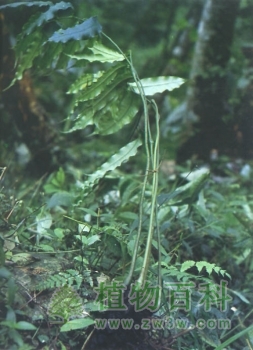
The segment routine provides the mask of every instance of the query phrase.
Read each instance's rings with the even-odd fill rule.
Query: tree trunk
[[[231,140],[231,135],[223,119],[229,112],[226,100],[227,96],[227,79],[226,66],[230,57],[230,50],[233,39],[234,26],[237,15],[240,0],[207,0],[202,15],[198,30],[198,37],[195,48],[190,76],[190,84],[187,93],[185,108],[187,115],[198,119],[198,128],[200,132],[192,137],[179,151],[179,158],[186,158],[194,153],[203,158],[208,157],[212,149],[216,149],[223,152],[232,146],[228,140]]]
[[[49,122],[47,114],[42,106],[37,99],[33,87],[32,80],[28,71],[25,72],[22,79],[15,83],[12,87],[8,88],[10,85],[15,75],[15,58],[13,49],[11,49],[9,33],[4,24],[4,16],[0,14],[0,39],[1,44],[0,57],[0,90],[3,104],[5,111],[8,115],[8,118],[11,122],[4,124],[2,120],[0,135],[3,140],[10,141],[10,139],[21,142],[29,149],[31,156],[31,160],[29,164],[29,168],[34,174],[42,175],[52,170],[53,166],[52,148],[53,148],[55,133]],[[15,128],[12,127],[14,123]]]

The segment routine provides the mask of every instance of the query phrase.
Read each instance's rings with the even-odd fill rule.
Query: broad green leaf
[[[166,90],[171,91],[181,86],[185,81],[184,79],[177,77],[169,77],[162,76],[158,77],[141,79],[140,81],[144,90],[145,95],[147,96],[151,96],[157,93],[161,93],[165,91]],[[127,83],[130,87],[135,93],[139,94],[139,90],[136,84],[137,83]]]
[[[60,329],[61,332],[64,332],[78,329],[82,329],[87,327],[95,323],[95,322],[93,319],[89,318],[80,318],[82,319],[77,319],[66,322]]]
[[[52,246],[44,244],[39,244],[39,248],[44,251],[47,252],[54,252],[54,248]]]
[[[25,321],[14,322],[10,321],[3,321],[1,322],[0,323],[1,325],[9,327],[10,329],[27,330],[36,330],[37,328],[33,325],[32,324]]]
[[[206,171],[208,172],[202,174],[187,184],[183,186],[179,187],[174,191],[170,193],[166,194],[162,194],[158,196],[158,204],[161,205],[167,203],[172,206],[181,206],[187,204],[192,204],[197,200],[199,192],[200,192],[206,183],[210,175],[209,171]]]
[[[137,139],[137,140],[131,142],[125,146],[120,149],[118,153],[114,154],[108,161],[102,165],[100,169],[90,176],[89,176],[88,180],[84,182],[84,188],[92,186],[96,183],[107,174],[107,172],[115,170],[118,167],[124,162],[128,160],[128,159],[136,154],[138,147],[142,144],[141,140]]]
[[[37,215],[36,219],[37,225],[37,232],[41,235],[42,235],[46,234],[49,228],[51,227],[52,223],[52,217],[50,213],[44,213],[42,212],[41,214]]]
[[[57,206],[64,206],[68,207],[72,205],[73,199],[73,195],[70,193],[62,191],[63,192],[58,192],[53,195],[49,200],[47,204],[47,206],[49,209],[53,208]]]
[[[88,241],[87,237],[83,235],[75,235],[76,239],[82,240],[81,241],[83,245],[87,245],[87,241]]]
[[[87,245],[91,245],[100,240],[100,236],[98,235],[94,235],[90,237],[87,239]]]
[[[40,6],[38,7],[46,6],[50,6],[54,4],[50,1],[33,1],[27,2],[27,1],[25,2],[18,2],[1,6],[0,5],[0,10],[1,10],[8,7],[13,7],[13,8],[21,6],[29,6],[27,7],[35,6]]]
[[[119,219],[120,218],[130,220],[132,221],[137,219],[138,217],[139,216],[135,213],[129,211],[125,211],[118,214]]]
[[[68,28],[64,30],[62,29],[54,33],[48,40],[50,41],[57,42],[61,42],[65,43],[70,40],[87,40],[87,39],[95,37],[97,35],[101,34],[102,30],[102,26],[98,23],[97,17],[91,17],[82,23],[70,28]]]
[[[1,280],[3,278],[7,279],[11,277],[12,276],[10,271],[4,267],[1,267],[0,270],[0,276]]]
[[[123,55],[104,46],[101,43],[95,42],[94,46],[89,48],[93,53],[93,56],[92,54],[88,55],[76,54],[78,55],[69,55],[70,58],[73,58],[79,60],[84,59],[89,61],[90,62],[98,61],[103,63],[105,62],[109,62],[122,61],[126,58]]]
[[[19,321],[18,323],[17,321],[16,328],[16,329],[21,330],[36,330],[37,328],[32,324],[25,321]]]

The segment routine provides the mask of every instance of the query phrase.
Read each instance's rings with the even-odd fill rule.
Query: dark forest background
[[[131,49],[135,66],[141,78],[155,76],[177,76],[185,78],[187,82],[181,90],[158,98],[159,109],[162,116],[163,145],[169,157],[175,158],[180,162],[195,157],[206,160],[210,158],[210,154],[216,152],[235,157],[251,158],[253,150],[252,131],[252,18],[253,10],[251,1],[230,0],[226,1],[210,1],[193,0],[131,1],[72,1],[77,19],[97,15],[104,31],[125,51]],[[18,154],[20,144],[24,144],[34,161],[32,168],[43,167],[38,170],[40,174],[50,169],[57,157],[53,160],[53,150],[62,127],[62,122],[68,115],[69,97],[64,94],[70,81],[77,72],[71,70],[47,72],[43,77],[39,76],[39,69],[33,67],[15,87],[2,92],[1,116],[1,147],[12,154]],[[27,7],[25,11],[21,8],[14,10],[7,10],[2,14],[1,29],[1,84],[3,90],[15,75],[15,55],[11,48],[23,26],[35,9]],[[85,134],[76,134],[79,142],[85,142]]]

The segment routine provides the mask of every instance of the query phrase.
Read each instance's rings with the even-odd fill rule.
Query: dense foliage
[[[54,138],[50,138],[50,153],[55,170],[36,179],[24,166],[26,153],[19,152],[19,164],[9,165],[7,159],[11,146],[1,142],[0,237],[0,268],[1,286],[0,343],[2,349],[198,349],[251,349],[253,345],[252,308],[252,219],[252,162],[222,156],[214,157],[207,163],[199,162],[176,165],[171,158],[185,132],[184,127],[178,131],[177,123],[169,124],[171,140],[163,132],[167,124],[160,120],[165,114],[162,99],[168,104],[178,106],[180,94],[184,92],[184,79],[173,75],[186,77],[187,67],[183,60],[177,64],[176,55],[170,60],[176,74],[146,74],[140,80],[137,70],[149,64],[143,57],[143,66],[135,59],[122,38],[115,43],[105,32],[98,18],[92,15],[84,20],[76,16],[77,8],[90,16],[85,4],[62,2],[35,1],[9,4],[0,8],[8,14],[22,8],[31,10],[16,40],[15,53],[17,62],[16,71],[9,82],[7,92],[22,83],[27,74],[31,74],[33,85],[40,91],[42,104],[52,106],[51,127],[55,129]],[[112,331],[98,329],[94,326],[100,318],[112,320],[131,318],[137,323],[143,319],[155,322],[167,319],[170,323],[165,327],[142,328],[139,332],[122,330]],[[96,293],[103,284],[120,286],[127,291],[122,297],[127,306],[126,310],[101,310],[101,303],[96,303]],[[196,33],[183,19],[190,5],[186,3],[177,14],[176,1],[171,1],[174,14],[169,25],[163,28],[163,11],[158,9],[157,14],[161,20],[161,28],[154,28],[154,41],[160,31],[177,32],[170,23],[179,21],[181,34],[185,31],[191,41]],[[134,310],[131,306],[131,291],[135,296],[145,288],[158,291],[156,309],[151,302],[146,310]],[[150,43],[141,23],[135,44],[144,47],[135,56],[152,57],[155,51],[147,47]],[[190,303],[179,297],[174,305],[172,296],[178,286],[181,297],[191,290]],[[231,96],[233,108],[237,106],[238,91],[234,88]],[[102,7],[106,15],[110,1],[106,1]],[[224,320],[229,320],[229,327],[219,327]],[[4,127],[9,127],[5,111],[3,121]],[[127,34],[132,33],[134,27],[130,22]],[[167,46],[164,55],[172,53]],[[196,17],[202,11],[197,6]],[[201,328],[199,320],[208,326]],[[102,303],[106,304],[107,298],[103,296]],[[123,5],[116,4],[115,11]],[[143,5],[142,12],[149,9]],[[37,103],[33,95],[31,101]]]

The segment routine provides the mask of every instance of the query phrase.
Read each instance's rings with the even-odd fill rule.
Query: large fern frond
[[[4,9],[8,7],[29,6],[48,7],[44,12],[40,11],[33,15],[23,27],[22,32],[18,35],[15,50],[18,60],[17,71],[11,85],[13,85],[16,81],[21,79],[24,71],[30,68],[34,65],[41,70],[53,66],[57,68],[66,68],[67,64],[70,59],[69,55],[80,51],[85,46],[84,42],[88,39],[93,38],[101,32],[102,28],[95,17],[88,18],[81,23],[76,24],[76,19],[72,19],[74,26],[64,30],[64,20],[61,15],[62,12],[73,8],[72,4],[64,1],[54,4],[50,2],[35,1],[26,3],[22,2],[1,6],[0,9]]]
[[[139,100],[134,94],[127,90],[126,86],[126,82],[131,79],[132,75],[131,69],[125,61],[116,64],[111,67],[105,72],[100,72],[93,75],[86,75],[73,84],[70,88],[69,93],[75,92],[74,106],[71,114],[77,113],[77,115],[73,122],[74,126],[68,131],[70,132],[87,127],[89,125],[95,125],[95,129],[94,133],[98,133],[104,135],[115,133],[125,125],[129,123],[137,113]],[[74,116],[69,116],[72,121]]]

